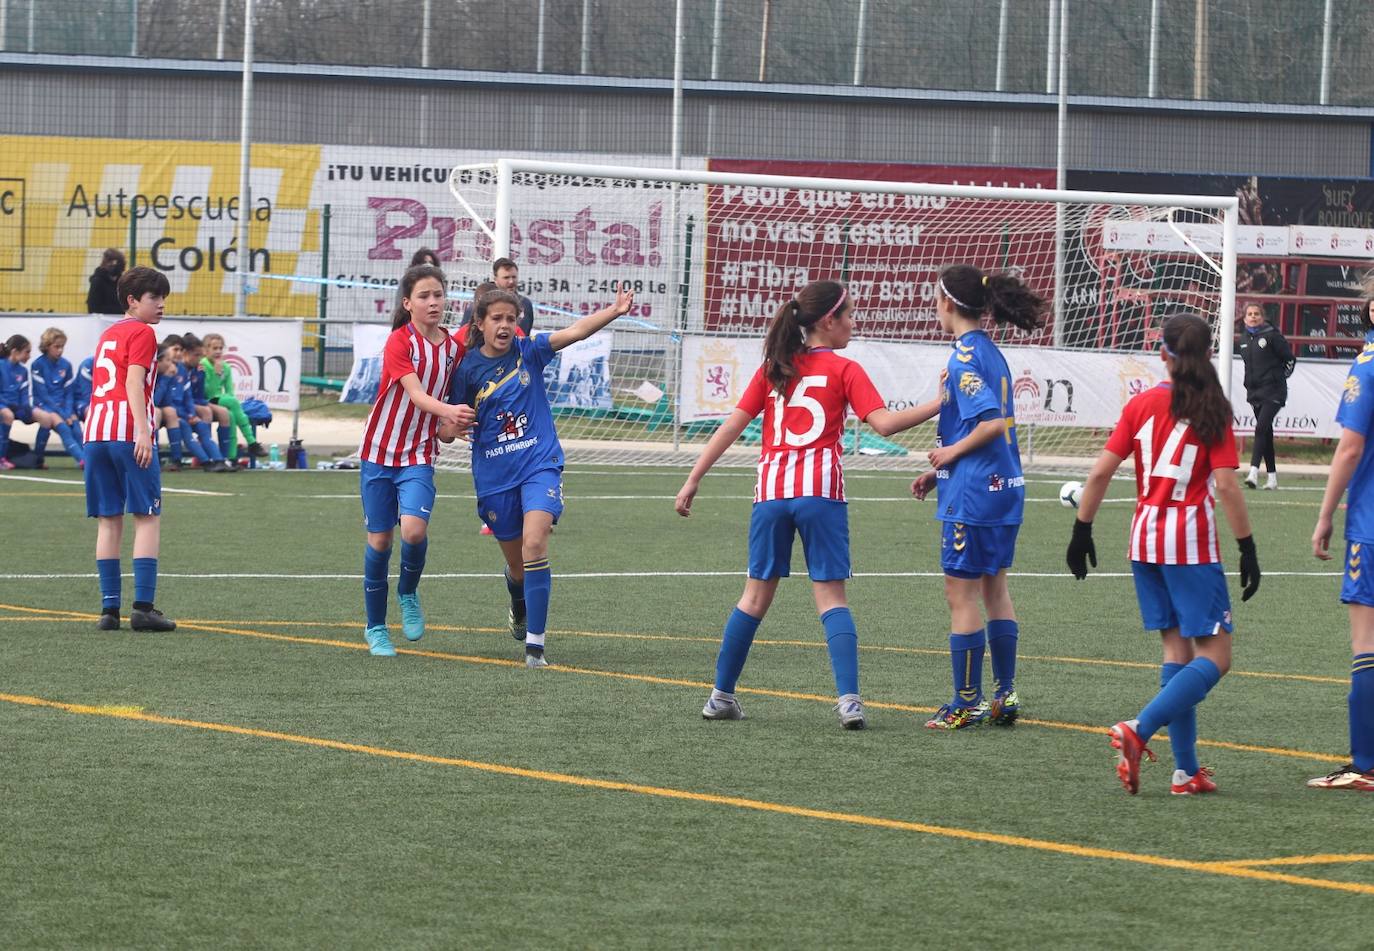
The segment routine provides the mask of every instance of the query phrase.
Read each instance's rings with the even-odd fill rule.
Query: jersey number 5
[[[117,341],[111,340],[106,340],[101,345],[97,353],[94,363],[95,369],[105,372],[105,381],[96,385],[93,392],[98,397],[102,397],[112,389],[116,384],[117,369],[114,363],[107,355],[108,351],[116,349],[118,345]]]
[[[824,375],[800,377],[789,399],[785,400],[782,394],[774,392],[775,405],[773,417],[774,431],[774,445],[785,444],[796,447],[808,445],[821,435],[825,427],[825,409],[817,399],[806,395],[806,390],[816,387],[825,387],[827,379]],[[784,409],[798,409],[807,411],[811,417],[810,427],[800,435],[783,428]]]
[[[1149,495],[1151,478],[1170,478],[1176,480],[1171,496],[1172,501],[1180,501],[1184,499],[1192,475],[1198,446],[1191,444],[1184,446],[1177,462],[1173,462],[1188,428],[1187,421],[1177,421],[1156,461],[1153,457],[1153,434],[1155,422],[1154,417],[1148,417],[1134,436],[1140,447],[1143,466],[1142,496]]]

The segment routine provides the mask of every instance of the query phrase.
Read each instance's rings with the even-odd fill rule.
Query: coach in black
[[[1268,322],[1260,304],[1246,304],[1244,316],[1244,327],[1239,348],[1244,367],[1244,383],[1247,401],[1252,407],[1255,418],[1255,430],[1249,471],[1244,480],[1246,486],[1253,489],[1258,487],[1259,465],[1262,459],[1268,472],[1264,489],[1277,489],[1273,425],[1277,412],[1285,405],[1287,397],[1287,379],[1295,367],[1295,357],[1288,342],[1278,329]]]

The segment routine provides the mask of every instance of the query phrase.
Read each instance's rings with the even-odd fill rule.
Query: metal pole
[[[1051,94],[1055,92],[1057,84],[1055,75],[1055,71],[1059,61],[1059,57],[1057,48],[1059,31],[1058,21],[1059,15],[1059,0],[1049,0],[1047,50],[1046,73],[1046,82],[1045,93]]]
[[[1229,400],[1232,389],[1232,367],[1236,288],[1236,260],[1238,205],[1225,208],[1223,219],[1222,282],[1220,306],[1221,312],[1218,317],[1220,331],[1217,352],[1218,373],[1223,390]]]
[[[431,13],[432,0],[424,0],[422,5],[421,52],[421,64],[422,68],[430,67]]]
[[[581,42],[580,74],[585,75],[589,72],[590,60],[590,32],[591,0],[583,0],[582,7]]]
[[[1058,0],[1058,16],[1059,34],[1057,71],[1058,87],[1056,188],[1061,191],[1066,188],[1067,77],[1068,0]],[[1054,319],[1053,342],[1055,346],[1063,346],[1065,342],[1064,273],[1064,250],[1065,236],[1064,203],[1058,202],[1056,207]]]
[[[508,257],[510,252],[512,170],[508,160],[500,159],[497,163],[497,189],[494,219],[492,250],[493,260],[503,257]]]
[[[998,39],[996,63],[995,90],[1000,92],[1005,90],[1005,75],[1007,38],[1009,11],[1009,0],[1000,0]]]
[[[671,160],[673,169],[681,169],[683,116],[684,105],[683,90],[684,4],[684,0],[677,0],[675,15],[675,33],[671,133]]]
[[[866,35],[868,0],[860,0],[856,33],[852,85],[861,85],[863,79],[866,48]],[[1003,0],[1004,5],[1007,0]]]
[[[1195,0],[1194,74],[1193,99],[1202,100],[1207,99],[1208,47],[1208,31],[1207,0]]]
[[[1329,104],[1330,82],[1330,55],[1332,24],[1332,0],[1325,0],[1323,22],[1323,32],[1320,83],[1320,104],[1325,105]]]
[[[225,58],[225,46],[227,15],[227,0],[220,0],[217,27],[216,52],[216,60],[222,60]]]
[[[1147,94],[1149,98],[1155,98],[1158,93],[1158,44],[1159,32],[1160,0],[1151,0],[1149,49],[1148,64]]]
[[[131,11],[130,12],[131,36],[131,43],[130,56],[135,57],[138,55],[138,0],[130,0]]]
[[[0,52],[7,50],[7,30],[8,8],[8,0],[0,0]]]
[[[318,319],[320,323],[317,347],[317,375],[323,376],[325,371],[326,344],[328,305],[329,248],[332,210],[331,204],[326,203],[323,208],[321,219],[321,259],[320,272],[321,282],[318,300]]]
[[[714,5],[710,77],[713,81],[719,78],[719,56],[722,37],[723,17],[723,0],[715,0]]]
[[[27,52],[31,53],[34,52],[35,24],[35,0],[29,0],[27,31]]]
[[[766,78],[767,52],[771,7],[771,0],[763,0],[761,37],[758,82],[764,82]]]
[[[238,251],[238,280],[236,284],[234,314],[238,317],[246,316],[247,287],[252,260],[249,244],[251,209],[250,162],[250,138],[254,42],[253,35],[254,0],[245,0],[244,17],[244,38],[242,78],[240,148],[239,212],[237,235]]]
[[[545,52],[546,4],[546,0],[539,0],[537,23],[536,62],[536,72],[540,73],[544,72]]]

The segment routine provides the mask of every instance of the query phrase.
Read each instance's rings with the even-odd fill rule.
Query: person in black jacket
[[[123,314],[127,308],[120,302],[116,287],[119,279],[126,269],[126,259],[122,252],[114,248],[109,248],[104,251],[100,265],[94,270],[89,279],[89,287],[86,301],[88,314]]]
[[[1244,367],[1244,384],[1247,399],[1255,414],[1255,428],[1249,472],[1244,480],[1246,487],[1258,488],[1259,466],[1262,459],[1268,474],[1264,489],[1277,489],[1273,426],[1276,413],[1286,404],[1288,376],[1293,372],[1296,360],[1289,343],[1275,326],[1268,323],[1261,305],[1252,303],[1245,306],[1244,327],[1239,348]]]

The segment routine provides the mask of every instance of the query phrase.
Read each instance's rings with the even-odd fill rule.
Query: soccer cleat
[[[732,695],[720,695],[717,691],[713,691],[702,710],[702,718],[708,720],[741,720],[745,718],[742,708],[736,698]]]
[[[130,627],[136,631],[151,631],[164,632],[176,630],[176,623],[154,608],[145,611],[135,608],[130,612]],[[118,620],[116,616],[116,624]]]
[[[1351,762],[1327,775],[1309,780],[1305,785],[1310,788],[1331,789],[1346,789],[1362,791],[1374,791],[1374,770],[1362,772]]]
[[[1278,482],[1276,473],[1269,473],[1266,482],[1264,486],[1264,490],[1276,490],[1278,487]]]
[[[1198,772],[1191,777],[1181,769],[1176,769],[1173,775],[1171,787],[1171,795],[1191,795],[1204,794],[1216,792],[1218,787],[1212,779],[1213,772],[1209,767],[1199,767]]]
[[[543,668],[549,666],[543,648],[527,647],[525,653],[525,664],[528,669],[534,669]]]
[[[989,704],[984,700],[972,706],[955,706],[948,704],[941,707],[932,718],[925,723],[926,728],[931,729],[958,730],[977,726],[988,720],[991,712]]]
[[[479,534],[485,536],[489,536],[493,535],[493,531],[489,525],[483,522],[479,531]]]
[[[418,641],[423,635],[425,631],[425,620],[416,591],[408,594],[398,594],[398,600],[400,605],[402,618],[402,632],[408,641]]]
[[[847,694],[840,697],[834,709],[843,728],[849,730],[863,730],[866,726],[865,708],[858,694]]]
[[[1116,768],[1119,779],[1130,794],[1137,794],[1139,786],[1139,772],[1142,755],[1146,757],[1152,762],[1156,760],[1155,754],[1141,742],[1133,727],[1123,720],[1110,728],[1108,732],[1112,747],[1120,751]]]
[[[103,611],[98,620],[98,629],[103,631],[120,630],[120,618],[118,613],[105,613]]]
[[[268,456],[268,451],[258,442],[254,441],[247,445],[247,452],[252,458],[259,459]]]
[[[397,657],[396,651],[390,640],[388,629],[385,624],[381,624],[366,628],[365,637],[369,647],[369,652],[372,656],[381,657]]]
[[[515,606],[513,604],[508,611],[508,629],[512,637],[516,640],[522,643],[526,640],[527,629],[526,613],[522,610],[517,613]]]
[[[0,457],[0,471],[6,471],[15,469],[16,465],[10,460],[8,458]]]
[[[1247,488],[1254,489],[1258,488],[1258,471],[1255,467],[1251,467],[1248,473],[1243,480],[1244,484]]]
[[[992,724],[1002,726],[1014,726],[1019,714],[1019,697],[1014,690],[1004,695],[995,697],[990,705],[989,718]]]

